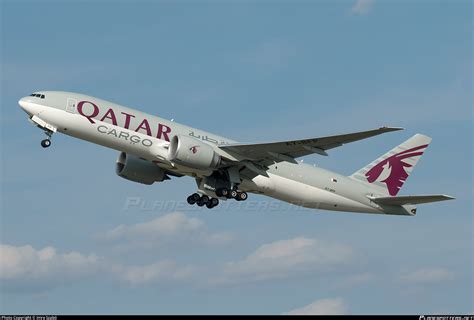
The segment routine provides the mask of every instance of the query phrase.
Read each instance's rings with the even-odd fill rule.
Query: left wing
[[[296,158],[315,153],[322,155],[327,155],[326,150],[341,146],[345,144],[389,132],[403,130],[403,128],[389,127],[382,127],[377,129],[340,135],[315,138],[300,140],[285,141],[268,143],[260,143],[252,144],[242,143],[219,145],[218,147],[225,151],[236,155],[248,160],[260,160],[268,158],[286,160],[279,157],[282,155],[292,158]]]

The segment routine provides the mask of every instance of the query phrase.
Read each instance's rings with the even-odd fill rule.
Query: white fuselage
[[[18,104],[34,119],[39,119],[52,126],[59,132],[152,161],[164,169],[188,176],[199,177],[209,175],[211,171],[194,169],[178,165],[166,160],[167,145],[174,135],[184,135],[193,137],[217,149],[217,145],[235,143],[235,141],[207,132],[164,119],[97,98],[75,93],[50,91],[43,93],[45,98],[31,97],[22,98]],[[247,174],[243,170],[241,189],[248,192],[261,194],[301,206],[327,210],[378,213],[384,212],[379,206],[371,201],[368,197],[378,195],[373,189],[360,182],[327,170],[297,162],[293,163],[284,161],[270,165],[262,174]],[[232,158],[232,156],[219,149],[220,154]]]

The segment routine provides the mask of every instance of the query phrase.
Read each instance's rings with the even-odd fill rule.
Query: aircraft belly
[[[359,212],[380,213],[376,209],[326,190],[273,174],[269,174],[268,177],[261,176],[257,176],[251,181],[257,191],[271,197],[303,207],[337,211],[348,211]],[[248,183],[243,186],[249,186]]]

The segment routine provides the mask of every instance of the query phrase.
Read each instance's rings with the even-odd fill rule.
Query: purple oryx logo
[[[198,149],[196,149],[200,146],[197,145],[196,146],[192,146],[191,148],[188,149],[194,154],[197,153]]]
[[[413,166],[401,160],[417,156],[421,156],[423,153],[422,149],[426,148],[428,144],[419,146],[409,149],[396,154],[389,157],[380,162],[370,169],[365,175],[369,183],[372,183],[376,181],[382,182],[386,184],[390,195],[395,196],[398,192],[407,178],[408,178],[408,174],[405,169]]]

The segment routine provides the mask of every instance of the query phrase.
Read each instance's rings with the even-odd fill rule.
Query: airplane
[[[197,191],[186,198],[189,204],[212,209],[225,200],[245,201],[249,194],[260,194],[303,207],[325,210],[379,214],[412,216],[416,214],[418,204],[454,199],[454,197],[441,194],[427,195],[399,196],[398,193],[431,141],[429,136],[416,134],[351,175],[346,176],[304,163],[296,158],[314,154],[327,157],[329,150],[346,144],[382,134],[404,129],[396,127],[382,127],[365,131],[306,139],[259,143],[243,143],[142,112],[101,99],[77,93],[58,91],[40,91],[19,99],[19,105],[28,115],[30,122],[45,132],[47,138],[41,141],[41,147],[50,147],[52,135],[58,132],[119,151],[116,167],[116,175],[134,182],[149,185],[176,177],[188,176],[196,179]]]

